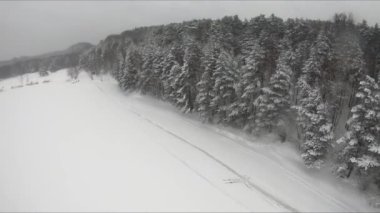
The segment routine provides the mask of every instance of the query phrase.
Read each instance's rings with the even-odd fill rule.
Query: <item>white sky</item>
[[[250,18],[262,14],[274,14],[285,19],[289,17],[298,17],[327,20],[331,18],[335,12],[353,12],[357,20],[366,19],[369,24],[380,23],[380,1],[202,1],[81,1],[54,1],[50,2],[44,1],[0,1],[0,60],[4,60],[19,56],[34,55],[56,50],[64,49],[75,43],[85,41],[95,44],[110,34],[115,34],[135,27],[169,23],[201,18],[218,18],[228,15],[237,15],[241,18]]]

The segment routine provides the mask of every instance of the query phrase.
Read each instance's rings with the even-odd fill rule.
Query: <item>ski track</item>
[[[227,170],[234,174],[237,177],[242,180],[246,179],[244,175],[241,174],[229,166],[225,163],[214,156],[208,152],[197,146],[187,140],[167,129],[159,124],[144,116],[137,112],[129,106],[128,105],[128,110],[137,116],[146,121],[157,128],[158,128],[187,145],[200,152],[207,156],[209,158],[216,162]],[[267,201],[271,203],[275,206],[285,209],[291,212],[299,212],[298,210],[291,206],[287,204],[273,195],[263,189],[251,181],[247,179],[246,184],[248,185],[254,189],[264,195],[267,199]],[[108,95],[97,85],[95,84],[96,87],[106,96],[110,99]],[[123,104],[119,101],[117,101],[117,104],[119,105]],[[190,169],[193,170],[195,173],[195,169]],[[179,160],[182,161],[184,160]],[[196,173],[199,175],[197,172]]]
[[[332,196],[319,190],[315,189],[311,186],[307,182],[304,178],[299,177],[292,171],[279,164],[275,164],[269,157],[261,152],[257,151],[254,147],[247,145],[247,140],[240,137],[231,137],[221,132],[216,129],[204,126],[213,133],[228,139],[229,142],[240,145],[243,149],[241,150],[250,155],[255,155],[247,150],[251,150],[262,157],[266,158],[268,163],[274,164],[286,174],[288,178],[293,180],[300,184],[304,187],[309,191],[315,194],[329,203],[332,203],[339,207],[346,212],[356,212],[360,211],[350,205],[344,202],[340,201],[336,199]],[[239,178],[239,179],[244,180],[245,176],[239,173],[228,165],[211,154],[203,149],[197,146],[180,136],[169,130],[161,125],[142,115],[135,110],[132,106],[128,104],[128,110],[130,111],[139,117],[181,141],[182,142],[195,149],[207,156],[231,172]],[[267,197],[271,199],[275,202],[277,206],[287,209],[293,212],[299,212],[297,209],[287,204],[269,193],[265,190],[248,180],[247,182],[249,186],[250,186]],[[187,119],[180,119],[193,127],[198,127],[194,122]],[[98,85],[95,85],[104,95],[110,98]],[[118,100],[111,100],[116,101],[118,105],[125,105],[122,103]]]
[[[158,144],[162,147],[162,149],[166,152],[172,157],[183,164],[183,165],[194,173],[209,184],[210,185],[215,188],[223,194],[230,198],[232,200],[236,203],[241,206],[245,209],[250,210],[250,208],[243,203],[233,197],[233,196],[222,189],[215,184],[209,179],[203,175],[197,170],[188,164],[185,160],[181,158],[173,152],[169,150],[169,148],[163,144],[159,142]],[[134,115],[143,120],[148,122],[149,124],[154,126],[157,128],[159,127],[151,121],[152,120],[147,119],[140,114],[131,109],[129,105],[128,107],[128,111],[132,112]],[[106,98],[120,106],[124,104],[117,100],[115,100],[107,95],[102,88],[95,84],[95,85],[101,92]],[[175,136],[168,131],[164,130],[164,132],[169,133],[173,138],[173,136],[177,139],[179,139],[179,136],[175,135]],[[158,129],[163,130],[163,127]]]
[[[239,173],[226,164],[222,161],[215,157],[211,154],[197,146],[193,144],[187,140],[179,136],[155,122],[145,117],[133,110],[129,109],[130,111],[155,126],[183,142],[195,149],[196,149],[215,161],[234,174],[241,180],[245,179],[245,176]],[[287,174],[289,178],[294,180],[302,185],[311,192],[316,194],[320,197],[331,203],[332,202],[341,208],[346,212],[357,212],[357,210],[352,210],[352,208],[347,208],[347,205],[346,205],[327,194],[321,192],[314,189],[302,179],[298,177],[294,173],[282,166],[275,164]],[[277,203],[276,207],[277,206],[287,209],[293,212],[301,212],[294,208],[272,195],[263,189],[252,182],[248,180],[247,183],[258,191],[263,194],[267,197],[270,198]],[[228,139],[235,144],[238,144],[255,152],[259,154],[269,160],[271,159],[262,153],[255,150],[251,147],[244,145],[229,137],[218,133],[217,134],[224,137]],[[276,163],[269,161],[265,161],[268,163],[274,164]],[[253,154],[245,150],[245,151],[246,153]]]
[[[281,165],[271,161],[273,160],[266,155],[261,152],[257,151],[254,147],[247,145],[248,141],[239,137],[231,137],[221,132],[217,129],[208,127],[209,126],[203,126],[214,133],[227,139],[231,143],[239,145],[244,148],[240,150],[250,155],[254,155],[253,153],[248,151],[248,149],[265,158],[269,161],[266,162],[276,166],[284,172],[285,172],[290,179],[294,180],[299,183],[311,192],[330,203],[334,203],[334,204],[342,209],[346,212],[356,212],[360,211],[350,205],[342,201],[337,200],[332,196],[319,190],[315,189],[303,178],[298,176],[297,174]],[[180,119],[193,127],[198,127],[194,122],[187,119]],[[155,125],[162,126],[162,125],[149,121]],[[268,145],[262,145],[264,146],[271,147]],[[273,151],[273,149],[270,150]]]
[[[338,200],[326,193],[324,193],[319,190],[314,189],[310,184],[308,184],[306,180],[302,178],[297,176],[297,174],[296,174],[290,170],[279,164],[275,165],[278,167],[284,172],[288,175],[288,177],[294,180],[302,185],[310,191],[316,194],[320,197],[324,199],[329,202],[333,202],[336,205],[345,210],[345,212],[357,212],[360,210],[357,210],[348,204]],[[243,139],[239,138],[236,139],[224,134],[217,131],[212,128],[206,127],[209,130],[213,131],[213,133],[217,134],[223,137],[228,139],[228,141],[233,142],[231,143],[237,144],[243,147],[243,148],[251,150],[268,160],[267,163],[269,163],[276,164],[275,163],[271,161],[272,159],[268,156],[258,151],[251,146],[247,145],[247,141]],[[197,126],[195,124],[190,121],[185,121],[185,122],[193,126]],[[251,155],[253,155],[253,153],[249,152],[245,152]],[[350,206],[350,208],[347,208],[347,206]]]
[[[234,201],[239,205],[248,210],[251,209],[243,203],[236,199],[230,194],[226,192],[226,191],[219,187],[215,184],[209,179],[203,175],[198,171],[189,165],[188,163],[173,152],[171,152],[168,148],[168,147],[163,144],[160,143],[160,146],[171,156],[175,159],[182,163],[182,164],[197,175],[204,180],[209,184],[228,197]]]

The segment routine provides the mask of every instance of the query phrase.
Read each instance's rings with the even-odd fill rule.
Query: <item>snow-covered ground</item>
[[[79,82],[68,81],[67,71],[63,70],[42,78],[35,74],[0,81],[0,138],[0,211],[218,211],[306,211],[310,212],[333,211],[342,212],[377,211],[369,207],[363,195],[350,185],[337,180],[326,172],[311,171],[304,167],[297,151],[288,143],[281,143],[270,137],[259,139],[255,139],[217,127],[201,123],[195,119],[180,113],[170,105],[138,94],[124,94],[118,88],[116,82],[109,77],[105,76],[91,80],[86,73],[80,73]],[[40,82],[27,86],[27,82]],[[12,87],[25,85],[16,89]]]

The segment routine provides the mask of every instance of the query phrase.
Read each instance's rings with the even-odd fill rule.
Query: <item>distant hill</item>
[[[0,78],[6,78],[26,73],[47,71],[51,71],[53,72],[62,68],[69,67],[77,66],[79,62],[79,56],[93,47],[93,45],[85,42],[81,42],[73,45],[68,48],[64,50],[56,51],[35,56],[26,56],[15,58],[11,60],[5,61],[0,61]]]

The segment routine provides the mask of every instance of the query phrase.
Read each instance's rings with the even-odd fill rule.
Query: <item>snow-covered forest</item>
[[[337,13],[331,21],[296,19],[284,20],[274,15],[268,16],[261,15],[249,20],[240,20],[237,16],[227,17],[216,20],[197,20],[160,26],[144,27],[124,32],[119,35],[111,35],[80,57],[80,66],[94,74],[111,72],[123,90],[140,92],[171,103],[185,113],[198,113],[201,121],[223,125],[243,130],[255,136],[260,136],[270,133],[277,134],[282,141],[297,141],[306,167],[313,169],[329,167],[336,176],[343,178],[356,177],[363,189],[380,187],[380,98],[379,94],[380,66],[380,30],[378,26],[368,26],[366,22],[355,23],[351,15]]]
[[[267,16],[261,15],[245,21],[236,16],[229,16],[219,19],[203,19],[157,26],[142,27],[109,36],[94,46],[89,43],[79,43],[67,49],[37,56],[16,58],[9,61],[0,61],[0,125],[0,211],[58,211],[121,211],[285,211],[377,211],[380,206],[380,28],[365,21],[355,20],[351,14],[338,13],[329,21],[302,19],[283,19],[273,15]]]

